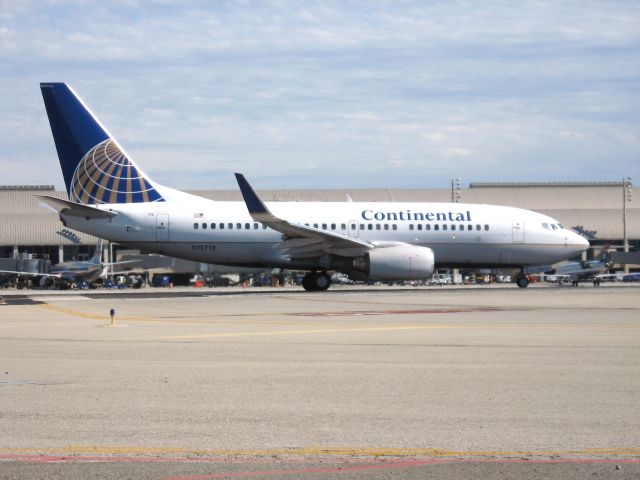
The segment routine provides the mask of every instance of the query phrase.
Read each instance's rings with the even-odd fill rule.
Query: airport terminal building
[[[308,201],[427,202],[451,202],[453,197],[464,203],[504,205],[536,211],[550,216],[588,238],[593,248],[588,253],[589,257],[599,256],[602,246],[609,245],[622,253],[625,233],[632,252],[640,251],[640,188],[627,187],[626,195],[623,182],[565,182],[561,183],[471,183],[468,187],[454,191],[450,188],[438,189],[410,189],[260,190],[260,196],[267,201]],[[63,227],[56,212],[44,206],[38,199],[38,194],[67,199],[66,192],[55,190],[53,186],[0,186],[0,258],[24,256],[50,259],[52,264],[73,259],[83,260],[91,256],[97,238]],[[243,201],[239,190],[189,191],[211,200],[230,201]],[[192,263],[183,267],[199,271],[198,265]],[[116,252],[127,247],[115,246]]]

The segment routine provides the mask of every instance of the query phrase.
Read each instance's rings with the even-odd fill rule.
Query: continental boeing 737
[[[65,226],[141,250],[201,262],[240,267],[277,268],[306,271],[302,286],[309,291],[327,290],[332,282],[329,272],[342,272],[354,279],[401,280],[418,280],[430,278],[436,267],[518,267],[549,264],[574,257],[589,247],[587,240],[549,217],[535,212],[510,207],[456,203],[310,202],[264,202],[242,174],[235,174],[244,202],[212,201],[158,184],[143,172],[69,86],[63,83],[41,83],[41,89],[65,182],[69,201],[43,196],[45,202],[57,209]],[[517,278],[518,287],[526,287],[529,281],[522,272]]]

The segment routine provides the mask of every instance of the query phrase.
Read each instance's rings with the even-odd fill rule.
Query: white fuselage
[[[584,238],[561,226],[552,218],[532,211],[500,206],[449,203],[271,202],[267,204],[273,214],[290,222],[308,226],[381,245],[387,242],[399,242],[432,248],[437,266],[517,266],[549,264],[578,255],[589,246]],[[118,213],[111,219],[89,219],[61,214],[67,226],[105,239],[151,252],[202,262],[225,265],[311,269],[319,267],[314,259],[292,259],[276,246],[283,241],[283,235],[252,220],[244,202],[218,202],[183,193],[172,201],[125,204],[103,204],[96,207]]]

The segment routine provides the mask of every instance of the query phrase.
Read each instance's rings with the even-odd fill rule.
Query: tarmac
[[[514,478],[636,478],[640,477],[640,285],[606,284],[599,288],[534,285],[525,290],[511,285],[466,287],[336,287],[326,292],[304,292],[297,288],[187,288],[126,291],[0,291],[5,303],[0,305],[0,478],[150,478],[154,479],[257,478],[415,479]]]

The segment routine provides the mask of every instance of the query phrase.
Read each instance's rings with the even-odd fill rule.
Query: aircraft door
[[[160,242],[169,240],[169,214],[165,213],[156,213],[156,241]]]
[[[355,238],[359,236],[359,226],[357,221],[353,220],[350,220],[348,224],[348,235],[349,237],[353,237]]]
[[[512,241],[515,243],[523,243],[525,236],[525,223],[517,220],[513,220],[512,229]]]

